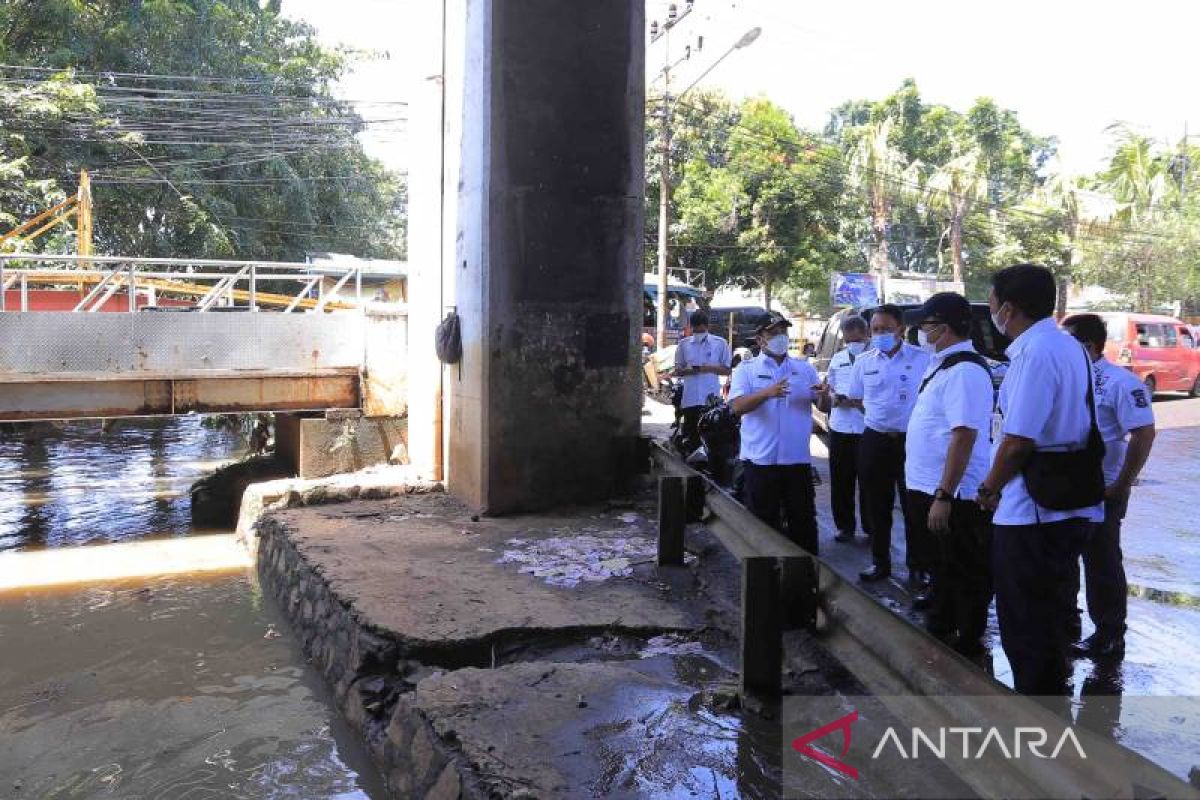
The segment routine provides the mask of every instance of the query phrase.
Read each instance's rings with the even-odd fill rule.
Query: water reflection
[[[197,416],[158,420],[121,421],[105,426],[93,421],[52,424],[15,425],[0,432],[0,551],[131,539],[157,534],[181,534],[190,531],[189,491],[191,484],[218,466],[243,455],[246,447],[238,432],[204,427]]]

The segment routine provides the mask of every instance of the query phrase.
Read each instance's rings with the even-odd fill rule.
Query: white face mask
[[[777,356],[783,356],[787,354],[789,342],[789,337],[785,334],[778,334],[768,339],[765,345],[765,349],[769,354]]]
[[[934,352],[936,348],[933,344],[929,342],[926,332],[922,329],[918,329],[917,334],[917,342],[919,347],[926,352]]]
[[[1000,333],[1007,336],[1006,323],[1001,323],[999,315],[994,313],[991,317],[993,324]]]
[[[866,349],[866,342],[857,341],[859,342],[851,342],[847,343],[847,349],[851,354],[856,356],[861,354]]]

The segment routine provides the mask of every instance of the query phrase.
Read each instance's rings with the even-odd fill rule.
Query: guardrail
[[[362,270],[358,267],[335,268],[332,276],[328,267],[317,273],[311,264],[295,262],[241,261],[197,259],[21,254],[0,254],[0,312],[6,311],[6,293],[16,287],[19,291],[19,311],[28,312],[30,286],[69,287],[87,291],[72,311],[91,314],[103,308],[120,291],[128,296],[128,312],[156,306],[161,295],[188,298],[196,311],[207,312],[219,308],[243,308],[251,312],[271,308],[290,313],[300,310],[318,314],[325,311],[362,309]],[[11,263],[51,265],[43,268],[12,267]],[[331,287],[324,286],[326,277],[337,278]]]
[[[1002,715],[1052,729],[1065,721],[1033,699],[1016,694],[922,630],[880,605],[874,598],[753,515],[712,480],[690,468],[660,440],[650,442],[650,454],[659,471],[659,565],[682,564],[685,523],[701,521],[742,564],[741,635],[742,689],[749,694],[777,696],[781,693],[784,630],[805,629],[900,719],[969,728]],[[1200,792],[1145,758],[1114,742],[1088,737],[1088,759],[1083,765],[1054,759],[1027,759],[998,765],[993,761],[962,762],[956,766],[957,774],[983,797],[1001,792],[1010,797],[1200,797]]]

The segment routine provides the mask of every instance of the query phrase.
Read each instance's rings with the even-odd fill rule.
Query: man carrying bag
[[[1061,695],[1067,691],[1069,630],[1076,599],[1073,593],[1075,566],[1096,524],[1103,520],[1104,479],[1102,466],[1104,447],[1096,421],[1091,361],[1079,343],[1062,333],[1052,317],[1056,288],[1053,276],[1045,267],[1022,263],[994,274],[989,301],[994,325],[1013,340],[1006,352],[1011,362],[1000,391],[998,418],[993,420],[994,463],[978,490],[980,506],[994,512],[993,566],[1001,641],[1013,670],[1014,688],[1025,695]]]

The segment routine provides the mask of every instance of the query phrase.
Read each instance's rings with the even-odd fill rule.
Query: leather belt
[[[906,437],[906,432],[881,431],[868,426],[867,429],[874,433],[891,438],[895,438],[897,439]]]

